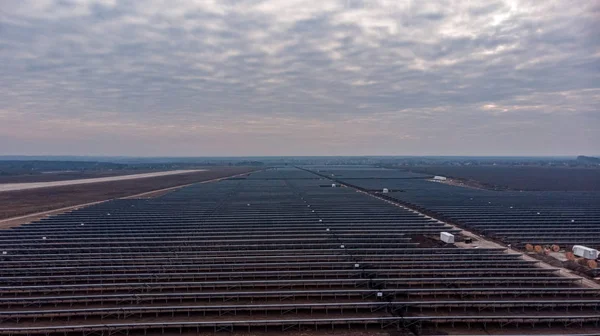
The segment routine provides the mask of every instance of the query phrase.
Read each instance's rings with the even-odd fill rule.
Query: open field
[[[513,166],[424,166],[411,168],[411,171],[435,175],[440,175],[455,178],[453,179],[473,180],[477,182],[477,186],[486,186],[491,189],[505,189],[520,190],[543,191],[600,191],[600,168],[543,167]]]
[[[233,175],[256,170],[256,168],[240,167],[215,167],[210,170],[192,173],[139,179],[75,185],[46,188],[0,192],[0,219],[8,218],[81,204],[121,197],[197,182]]]
[[[84,179],[102,178],[118,176],[124,176],[136,174],[141,174],[157,172],[157,170],[144,169],[136,170],[115,170],[111,171],[107,170],[97,171],[64,171],[41,174],[29,175],[25,174],[5,176],[0,176],[0,184],[17,183],[32,183],[47,182],[62,181]]]
[[[180,170],[196,170],[230,166],[233,164],[218,164],[205,162],[207,164],[188,162],[139,162],[121,163],[102,161],[71,161],[49,160],[3,160],[0,155],[0,184],[17,183],[35,183],[100,178],[171,171]],[[235,166],[239,167],[248,166],[255,166],[250,164],[246,165],[236,162]]]
[[[23,190],[42,188],[57,187],[72,185],[86,184],[107,182],[118,181],[165,176],[171,175],[186,174],[199,172],[205,170],[172,170],[174,171],[156,172],[144,173],[140,174],[120,175],[116,176],[81,179],[58,181],[44,182],[20,183],[14,183],[0,184],[0,192]]]

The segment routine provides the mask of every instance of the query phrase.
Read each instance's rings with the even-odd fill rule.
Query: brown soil
[[[0,192],[0,219],[10,218],[82,204],[123,197],[209,180],[254,171],[258,168],[244,167],[219,167],[206,171],[184,174],[116,181],[87,184],[14,191]]]
[[[16,175],[14,176],[0,176],[0,183],[23,183],[46,182],[73,180],[110,177],[159,172],[164,170],[139,169],[141,170],[129,169],[131,170],[96,171],[89,171],[59,172],[47,174]],[[204,168],[196,168],[199,169],[206,169]]]
[[[453,186],[457,186],[471,189],[482,190],[493,190],[485,185],[480,183],[477,181],[465,179],[458,179],[446,178],[448,179],[443,181],[437,180],[429,180],[433,182],[445,184]]]

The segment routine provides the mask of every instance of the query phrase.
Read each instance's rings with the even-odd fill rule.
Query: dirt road
[[[198,172],[205,170],[174,170],[172,171],[168,171],[149,173],[118,176],[98,178],[82,179],[61,181],[45,182],[21,183],[16,183],[0,184],[0,192],[22,190],[50,187],[55,187],[73,185],[117,181],[164,176]]]

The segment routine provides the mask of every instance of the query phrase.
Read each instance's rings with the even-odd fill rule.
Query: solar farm
[[[358,333],[365,335],[555,335],[600,333],[600,289],[586,286],[581,278],[561,276],[558,268],[544,267],[504,248],[462,247],[434,239],[444,232],[460,235],[461,230],[445,222],[477,231],[514,244],[584,244],[600,248],[600,200],[591,193],[562,194],[502,193],[456,187],[428,181],[425,175],[368,167],[287,167],[261,171],[216,182],[191,185],[152,199],[118,199],[68,212],[0,232],[0,335],[277,335],[321,335]],[[381,194],[382,188],[389,188],[389,193]]]
[[[580,244],[600,249],[600,192],[588,191],[561,192],[547,191],[540,192],[528,191],[501,191],[481,190],[427,181],[431,176],[384,169],[338,169],[319,169],[321,175],[332,176],[337,180],[366,191],[378,192],[388,187],[390,191],[386,196],[409,207],[431,215],[446,222],[455,223],[463,228],[472,230],[523,248],[527,244],[534,245],[557,245],[563,247],[569,247]]]

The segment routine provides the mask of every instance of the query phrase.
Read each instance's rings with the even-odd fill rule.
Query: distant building
[[[446,181],[447,179],[446,177],[442,176],[434,176],[434,180],[442,181]]]

